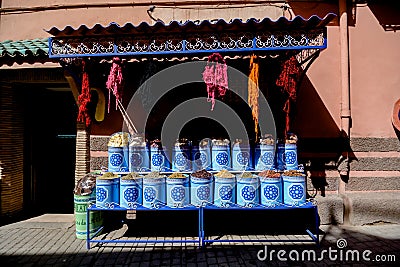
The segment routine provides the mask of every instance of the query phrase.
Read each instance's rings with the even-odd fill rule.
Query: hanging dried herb
[[[282,91],[287,93],[288,97],[284,105],[283,111],[286,113],[285,137],[287,132],[289,132],[290,124],[290,113],[291,101],[296,102],[297,83],[300,72],[301,69],[297,60],[295,56],[291,56],[291,57],[283,62],[282,67],[282,71],[279,76],[276,82],[276,85],[282,87]]]
[[[252,55],[250,59],[250,72],[248,82],[248,103],[250,107],[252,110],[252,114],[254,122],[255,138],[256,143],[258,139],[258,128],[259,108],[258,100],[259,96],[259,92],[258,87],[259,83],[258,78],[259,80],[259,65],[257,61],[257,57],[256,55]]]
[[[88,71],[87,70],[87,64],[85,60],[82,60],[82,84],[81,93],[78,97],[79,109],[77,121],[80,122],[85,123],[87,127],[91,125],[91,120],[88,106],[91,100],[90,88]]]
[[[122,62],[120,58],[114,56],[112,66],[109,73],[107,83],[106,81],[106,86],[109,91],[108,108],[108,113],[110,110],[110,102],[111,90],[116,99],[116,110],[118,105],[117,101],[122,100],[123,88],[123,83],[122,66]]]
[[[224,58],[218,53],[214,53],[208,57],[208,61],[203,74],[203,79],[207,86],[208,97],[207,101],[212,103],[211,111],[213,110],[215,105],[215,98],[224,96],[228,87],[227,66]]]

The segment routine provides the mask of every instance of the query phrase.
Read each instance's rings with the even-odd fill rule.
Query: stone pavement
[[[303,244],[297,245],[290,243],[283,245],[282,243],[264,244],[238,242],[221,245],[217,243],[208,246],[204,249],[200,249],[192,245],[170,244],[109,244],[101,246],[93,246],[90,250],[86,250],[86,242],[75,238],[74,215],[47,215],[0,227],[0,266],[340,266],[400,266],[400,225],[381,222],[370,225],[349,227],[326,225],[320,227],[325,233],[321,238],[321,247]],[[109,234],[119,238],[124,235],[124,227]],[[273,237],[279,240],[291,237],[280,235]],[[257,235],[244,237],[256,239],[266,237]],[[147,240],[146,236],[138,239]],[[280,261],[278,256],[282,259],[287,261]]]

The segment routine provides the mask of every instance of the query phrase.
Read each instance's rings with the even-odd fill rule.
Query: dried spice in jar
[[[131,137],[130,144],[128,145],[135,147],[144,147],[148,144],[146,144],[146,140],[144,136],[140,135],[136,135]]]
[[[240,174],[239,177],[240,178],[253,178],[254,175],[250,172],[244,172]]]
[[[185,138],[180,138],[182,139],[177,139],[175,142],[174,146],[177,147],[181,147],[185,148],[189,146],[190,141],[189,140]]]
[[[108,145],[110,147],[123,147],[128,146],[129,140],[129,134],[125,132],[121,132],[123,133],[116,133],[111,136],[109,140]]]
[[[211,140],[209,139],[202,139],[199,143],[199,147],[205,148],[203,147],[209,147],[210,145]]]
[[[166,176],[159,173],[161,172],[154,171],[152,172],[151,172],[144,176],[144,178],[161,178]]]
[[[188,177],[183,174],[178,172],[174,173],[167,177],[170,178],[184,178]]]
[[[126,180],[132,180],[137,179],[141,177],[139,174],[135,172],[132,172],[126,175],[121,177],[121,179]]]
[[[201,178],[211,178],[212,176],[212,174],[203,169],[204,170],[200,170],[195,172],[191,174],[192,177]]]
[[[265,170],[267,171],[263,171],[258,174],[258,176],[263,177],[274,178],[278,178],[280,177],[280,173],[278,172],[276,172],[272,170]]]
[[[215,175],[216,177],[223,178],[233,178],[236,176],[234,175],[228,171],[226,170],[222,170],[216,174]]]
[[[296,144],[298,140],[298,139],[297,135],[296,135],[292,133],[288,133],[287,139],[286,140],[286,144]]]
[[[259,143],[263,145],[275,145],[275,141],[272,135],[270,134],[266,134],[265,136],[260,139]]]
[[[157,139],[156,139],[152,141],[151,140],[151,145],[149,145],[153,148],[157,148],[160,149],[162,148],[161,144],[161,140]]]
[[[97,179],[114,179],[119,177],[118,175],[113,173],[114,172],[107,172],[105,173],[101,176],[97,177]]]
[[[212,142],[213,146],[229,146],[230,141],[227,139],[213,139]]]
[[[283,175],[286,176],[293,176],[291,177],[298,176],[304,176],[306,175],[302,172],[297,170],[288,170],[284,172]]]

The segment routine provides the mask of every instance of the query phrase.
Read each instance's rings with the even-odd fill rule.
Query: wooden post
[[[77,122],[76,148],[75,171],[75,186],[79,180],[90,171],[90,132],[84,123]],[[76,81],[74,79],[69,73],[65,71],[64,74],[65,77],[68,82],[75,100],[79,107],[78,98],[79,92]]]
[[[81,178],[90,171],[90,133],[88,129],[84,123],[77,122],[76,148],[75,181],[75,186],[78,181]]]

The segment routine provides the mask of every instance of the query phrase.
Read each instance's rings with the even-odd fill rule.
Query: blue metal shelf
[[[225,243],[230,242],[295,242],[310,242],[319,245],[319,221],[317,205],[312,202],[307,202],[300,206],[293,206],[281,205],[270,207],[259,205],[257,205],[251,208],[239,206],[235,204],[230,207],[219,207],[211,204],[204,207],[196,207],[192,205],[182,208],[171,208],[165,205],[157,209],[152,209],[146,208],[140,205],[134,209],[123,208],[116,204],[113,208],[107,208],[97,207],[95,204],[87,208],[87,222],[90,222],[90,211],[125,211],[129,210],[146,211],[198,211],[198,237],[193,240],[133,240],[129,239],[125,240],[103,240],[92,239],[95,237],[101,232],[103,228],[100,228],[91,238],[89,232],[89,223],[87,223],[87,249],[90,249],[90,243],[191,243],[198,244],[200,247],[217,242]],[[238,240],[230,239],[205,239],[204,220],[204,210],[216,210],[225,211],[234,210],[251,211],[262,210],[266,211],[275,210],[293,210],[297,209],[313,209],[315,218],[315,226],[314,233],[309,229],[305,229],[305,233],[309,235],[311,239],[290,239],[286,240],[264,239],[252,240],[250,239],[246,240],[242,239]]]
[[[179,208],[173,208],[169,207],[166,205],[162,205],[158,208],[148,208],[138,204],[139,205],[135,208],[127,208],[121,207],[118,205],[116,205],[112,208],[105,208],[94,205],[89,206],[87,210],[90,211],[125,211],[129,210],[148,211],[170,211],[189,210],[198,210],[199,208],[192,205],[189,205],[185,207]]]

